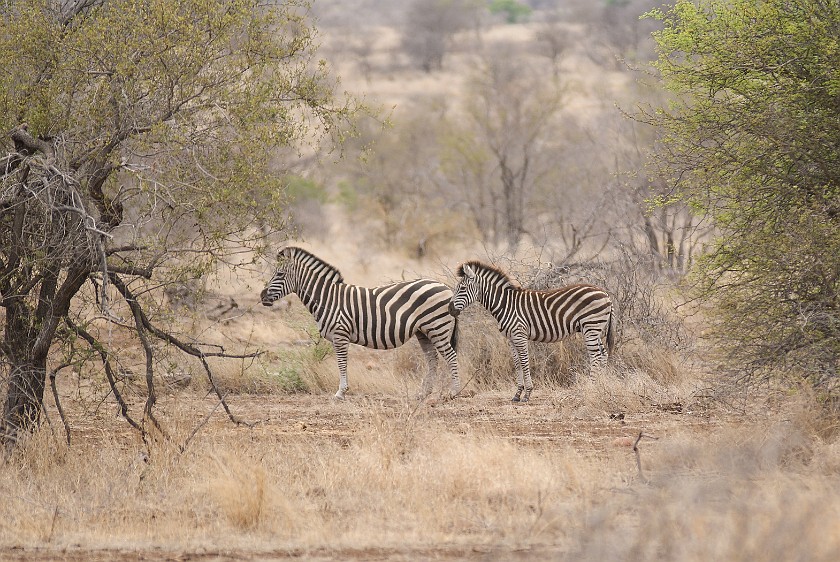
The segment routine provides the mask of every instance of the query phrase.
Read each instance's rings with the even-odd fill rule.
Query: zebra
[[[295,292],[315,318],[320,334],[333,344],[340,374],[339,386],[335,399],[343,399],[348,390],[347,369],[348,344],[356,344],[375,349],[389,349],[399,347],[416,335],[429,364],[429,372],[423,384],[424,396],[430,394],[432,381],[437,368],[437,353],[443,356],[449,367],[451,378],[451,398],[460,393],[460,383],[456,350],[457,340],[457,319],[447,311],[453,293],[447,285],[430,279],[421,279],[368,288],[346,284],[338,269],[304,249],[291,246],[278,251],[278,268],[260,295],[261,303],[270,307],[276,300]]]
[[[605,290],[588,284],[579,284],[543,291],[529,290],[519,287],[501,270],[477,261],[471,261],[461,265],[457,272],[459,279],[449,306],[449,313],[456,317],[469,305],[478,300],[496,319],[500,330],[510,341],[517,373],[517,388],[512,402],[528,401],[533,388],[529,364],[528,341],[555,342],[575,332],[582,332],[590,359],[590,369],[604,367],[614,345],[613,304]],[[606,339],[607,349],[602,345],[602,336]]]

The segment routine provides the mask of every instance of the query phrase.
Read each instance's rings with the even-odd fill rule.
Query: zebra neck
[[[492,291],[483,291],[481,299],[481,303],[492,315],[498,319],[502,316],[509,306],[513,291],[498,288]]]
[[[308,292],[301,291],[298,295],[303,303],[314,317],[319,318],[319,313],[321,309],[321,300],[314,295]]]
[[[323,305],[326,300],[329,285],[324,278],[316,278],[304,281],[298,291],[298,295],[303,303],[316,318],[318,319],[323,309]]]

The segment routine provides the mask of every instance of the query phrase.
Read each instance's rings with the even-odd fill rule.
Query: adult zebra
[[[341,274],[336,268],[307,251],[297,247],[286,247],[278,252],[278,269],[259,296],[263,305],[270,306],[277,300],[291,293],[296,293],[315,318],[320,334],[333,343],[340,373],[340,382],[335,397],[342,400],[348,389],[346,366],[349,343],[376,349],[388,349],[401,346],[415,335],[429,363],[429,372],[424,382],[423,394],[428,394],[437,368],[437,352],[443,356],[449,367],[451,378],[451,396],[458,395],[460,388],[456,350],[457,319],[447,311],[453,291],[447,286],[434,280],[422,279],[371,288],[359,287],[345,283]]]
[[[511,401],[528,401],[533,387],[529,364],[528,341],[555,342],[575,332],[582,332],[589,355],[591,368],[603,368],[614,344],[613,307],[609,295],[602,289],[591,285],[579,284],[543,291],[527,290],[519,287],[501,270],[477,261],[472,261],[461,265],[458,271],[459,279],[449,306],[450,313],[457,317],[463,309],[478,300],[497,320],[500,331],[510,340],[517,372],[517,390]],[[602,335],[606,341],[607,349],[602,345]]]

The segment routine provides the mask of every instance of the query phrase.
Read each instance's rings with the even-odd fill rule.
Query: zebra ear
[[[475,277],[475,273],[471,266],[464,264],[463,269],[465,276],[471,279]]]

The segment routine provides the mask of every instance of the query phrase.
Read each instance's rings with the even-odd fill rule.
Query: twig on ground
[[[654,436],[648,435],[642,432],[640,432],[633,446],[633,450],[635,454],[638,474],[640,478],[644,483],[648,483],[647,478],[643,474],[641,465],[640,454],[638,447],[638,445],[642,438],[646,438],[654,440],[657,440],[658,438]]]
[[[183,444],[178,447],[179,451],[184,454],[188,446],[191,441],[202,427],[208,422],[213,414],[224,401],[220,399],[214,407],[202,420],[193,430],[184,442]]]

